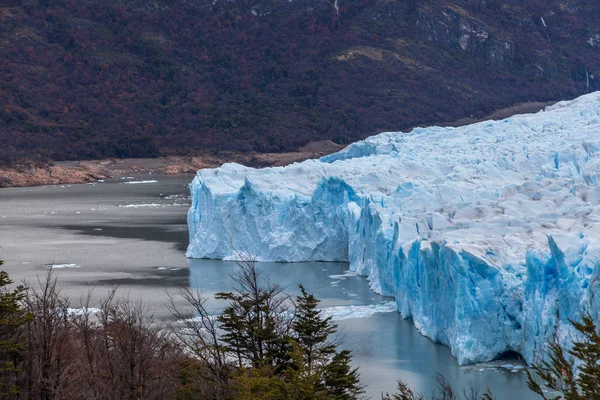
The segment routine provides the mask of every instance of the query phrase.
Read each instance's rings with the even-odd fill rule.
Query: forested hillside
[[[600,88],[600,3],[587,0],[403,0],[120,0],[2,0],[0,8],[0,160],[30,157],[60,160],[105,157],[135,157],[226,150],[289,151],[312,140],[330,139],[343,144],[385,130],[397,130],[422,123],[451,120],[469,115],[480,116],[496,108],[517,102],[567,99]]]

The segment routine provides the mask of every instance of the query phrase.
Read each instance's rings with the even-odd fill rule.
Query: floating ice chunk
[[[385,303],[370,305],[359,305],[337,306],[320,309],[322,318],[332,317],[332,320],[336,321],[348,319],[367,318],[379,313],[388,313],[396,311],[396,307],[395,302],[385,302]]]
[[[191,197],[187,195],[183,194],[171,194],[173,195],[168,195],[164,197],[164,199],[169,200],[191,200]]]
[[[118,205],[118,207],[127,208],[163,208],[167,205],[163,204],[157,203],[138,203],[136,204],[130,204]]]
[[[130,204],[118,205],[118,207],[127,208],[159,208],[174,207],[189,206],[189,204],[171,203],[173,204],[153,203],[138,203],[134,204]]]
[[[132,181],[124,182],[124,184],[147,184],[156,183],[159,181],[153,180],[145,180],[141,181]],[[126,178],[129,179],[131,178]],[[132,177],[131,179],[133,179]]]
[[[177,271],[182,269],[177,267],[157,266],[156,269],[162,271],[168,270],[169,271]]]
[[[71,263],[66,263],[64,264],[46,264],[45,263],[44,268],[49,269],[56,269],[75,268],[80,268],[81,266],[77,264]]]
[[[334,275],[330,275],[329,278],[337,280],[343,280],[349,278],[347,277],[352,277],[357,276],[356,272],[349,270],[348,270],[342,274]]]

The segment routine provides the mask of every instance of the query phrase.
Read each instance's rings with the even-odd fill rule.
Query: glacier
[[[510,351],[520,353],[528,363],[543,355],[546,341],[555,334],[566,343],[575,335],[568,320],[585,310],[600,318],[600,217],[600,91],[569,101],[560,102],[536,114],[522,115],[455,128],[445,127],[417,128],[408,133],[389,132],[370,137],[329,156],[281,167],[254,169],[235,164],[200,170],[191,185],[192,204],[188,214],[190,242],[186,255],[191,258],[235,259],[238,251],[252,253],[258,260],[281,262],[320,261],[348,261],[351,272],[367,277],[372,291],[395,298],[395,306],[404,318],[411,318],[417,330],[434,341],[448,346],[461,365],[492,360]]]

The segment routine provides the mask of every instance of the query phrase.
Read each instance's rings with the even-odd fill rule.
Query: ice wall
[[[541,112],[457,128],[418,128],[409,133],[385,133],[366,139],[330,156],[282,167],[257,170],[234,164],[199,171],[191,186],[193,203],[188,216],[190,235],[187,257],[228,259],[235,258],[235,250],[249,252],[266,261],[349,261],[351,270],[368,278],[373,290],[396,298],[397,308],[405,318],[412,318],[416,327],[432,340],[448,345],[461,364],[490,360],[509,350],[518,352],[531,362],[543,349],[544,342],[555,332],[567,339],[571,333],[567,318],[575,318],[583,306],[600,318],[600,304],[594,295],[600,291],[600,93],[595,93],[567,102],[561,102]]]

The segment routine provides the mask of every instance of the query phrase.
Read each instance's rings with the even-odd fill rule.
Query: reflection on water
[[[109,288],[119,285],[121,293],[143,298],[159,319],[170,318],[165,305],[167,291],[174,292],[180,287],[188,285],[202,289],[209,300],[208,306],[216,312],[224,306],[212,298],[216,292],[231,290],[232,280],[228,277],[236,268],[235,263],[205,260],[186,260],[183,253],[187,244],[186,207],[178,205],[189,200],[186,185],[192,177],[174,177],[152,176],[154,182],[132,185],[115,180],[95,185],[72,185],[29,188],[0,189],[0,259],[7,261],[4,267],[17,282],[25,279],[32,281],[47,272],[46,265],[77,265],[77,268],[54,268],[53,272],[69,297],[75,302],[93,288],[95,301],[106,294]],[[403,320],[393,311],[364,318],[337,320],[343,346],[352,350],[369,395],[378,400],[382,391],[394,391],[396,379],[403,379],[417,391],[428,392],[434,384],[433,376],[439,372],[460,389],[472,384],[493,389],[498,399],[510,398],[527,400],[536,398],[527,391],[525,376],[522,371],[505,370],[493,365],[458,366],[447,347],[435,344],[418,333],[410,321]],[[348,265],[340,263],[308,263],[282,264],[260,263],[259,267],[266,278],[285,287],[289,294],[299,294],[297,285],[301,283],[322,300],[321,307],[364,306],[375,305],[390,301],[371,292],[365,279],[354,276],[344,276]]]

